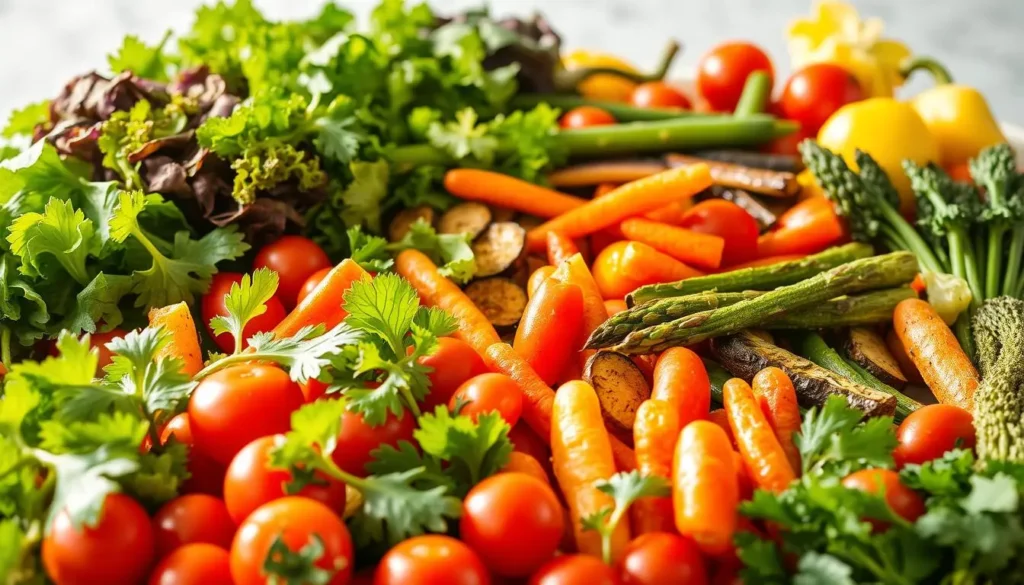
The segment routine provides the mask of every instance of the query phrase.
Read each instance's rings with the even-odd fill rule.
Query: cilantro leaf
[[[376,542],[386,542],[393,545],[410,537],[428,532],[445,533],[448,528],[448,520],[458,518],[461,513],[461,501],[457,498],[446,494],[446,487],[440,486],[424,490],[416,490],[411,487],[425,469],[415,468],[406,471],[373,476],[366,481],[361,490],[365,501],[353,520],[354,532],[365,532],[366,538]]]
[[[440,234],[428,223],[420,219],[411,225],[409,230],[402,240],[389,245],[389,249],[396,251],[415,249],[424,253],[438,266],[441,274],[460,284],[469,281],[475,273],[477,268],[469,234]]]
[[[390,173],[387,161],[381,160],[374,162],[352,162],[349,166],[353,179],[341,194],[340,198],[344,205],[342,212],[342,219],[347,226],[365,225],[375,232],[380,231],[382,202],[388,191],[388,184]]]
[[[797,568],[797,572],[793,579],[793,585],[817,585],[823,583],[828,583],[832,585],[856,585],[857,582],[853,579],[853,570],[844,562],[831,555],[810,552],[800,557]]]
[[[262,568],[262,573],[267,576],[268,582],[301,583],[305,585],[329,585],[336,571],[319,567],[316,563],[324,556],[325,548],[323,540],[319,535],[314,533],[309,537],[308,542],[297,551],[293,551],[285,541],[283,534],[277,536],[271,544],[267,552]]]
[[[412,407],[423,399],[429,391],[429,368],[417,362],[420,355],[417,351],[408,356],[394,360],[384,357],[376,344],[364,342],[358,345],[359,354],[354,366],[354,374],[359,375],[371,373],[384,372],[384,376],[375,387],[369,388],[364,385],[352,386],[343,389],[352,410],[360,413],[368,424],[376,426],[384,423],[389,412],[400,417],[406,407]]]
[[[41,439],[40,448],[55,454],[87,454],[105,445],[110,445],[127,450],[139,447],[148,430],[148,422],[131,413],[120,412],[98,414],[94,419],[69,422],[53,420],[43,422],[40,435]]]
[[[512,448],[508,435],[510,428],[497,412],[479,414],[476,421],[465,415],[452,416],[446,406],[440,404],[433,413],[426,413],[419,418],[419,428],[413,434],[425,453],[447,463],[446,474],[453,478],[456,487],[455,494],[462,496],[481,480],[498,472],[507,464]]]
[[[140,455],[138,470],[124,477],[119,480],[125,491],[148,507],[156,507],[178,496],[182,484],[189,476],[188,465],[189,446],[173,441],[163,446],[160,452],[152,451]]]
[[[449,313],[436,307],[420,307],[415,316],[413,321],[413,325],[434,336],[439,337],[450,335],[458,330],[458,320]]]
[[[385,238],[365,233],[359,225],[348,228],[346,232],[349,244],[350,258],[366,270],[374,272],[384,272],[392,267],[393,261],[387,251],[388,242]]]
[[[442,461],[434,456],[422,453],[418,448],[408,441],[398,441],[397,448],[386,443],[371,451],[372,460],[366,464],[366,471],[376,475],[384,475],[421,467],[422,472],[418,474],[411,484],[418,489],[428,489],[438,486],[445,487],[448,493],[454,493],[457,487],[455,481],[442,465]]]
[[[70,311],[65,315],[60,324],[61,328],[75,334],[82,332],[96,333],[98,323],[102,323],[104,328],[108,330],[121,325],[124,320],[121,304],[122,299],[131,292],[133,284],[130,276],[107,274],[100,272],[76,295],[76,301]]]
[[[642,497],[664,497],[670,494],[669,484],[664,478],[652,475],[644,476],[637,469],[629,472],[620,472],[606,480],[598,482],[595,487],[600,491],[612,497],[615,505],[611,508],[604,508],[582,519],[581,523],[584,529],[597,531],[601,535],[602,545],[602,558],[608,563],[612,562],[611,539],[615,531],[633,503]]]
[[[417,292],[409,283],[399,276],[391,273],[384,273],[371,280],[354,282],[344,295],[344,308],[347,313],[346,322],[352,327],[375,335],[385,342],[395,357],[402,356],[405,352],[404,336],[412,324],[419,306],[419,298]]]
[[[793,440],[801,452],[802,465],[804,473],[819,472],[829,464],[841,464],[846,473],[867,467],[892,467],[892,451],[897,443],[891,417],[879,417],[861,424],[863,412],[850,407],[842,397],[830,397],[821,408],[812,408],[804,416],[800,432]]]
[[[323,370],[332,363],[332,359],[342,355],[346,348],[358,344],[364,337],[363,333],[354,329],[346,323],[342,323],[325,332],[322,325],[314,327],[310,326],[303,327],[291,337],[283,338],[275,338],[273,333],[268,332],[255,335],[248,341],[253,353],[228,356],[207,367],[199,376],[210,373],[231,364],[252,360],[269,361],[278,364],[287,369],[292,380],[302,383],[310,379],[318,378]]]
[[[447,153],[455,160],[471,159],[481,166],[488,167],[492,165],[499,145],[498,139],[490,135],[487,124],[477,124],[478,118],[477,112],[468,108],[457,113],[454,122],[444,123],[438,122],[431,125],[427,132],[427,137],[431,145]]]
[[[80,178],[71,172],[61,159],[54,146],[47,141],[41,139],[15,157],[0,162],[0,203],[11,204],[12,197],[20,191],[30,192],[44,202],[53,196],[63,200],[68,192],[77,190],[81,184]]]
[[[232,284],[229,291],[224,300],[227,315],[214,317],[209,323],[215,335],[226,333],[231,335],[235,340],[235,354],[242,350],[243,334],[246,325],[253,319],[265,313],[267,309],[267,303],[277,291],[279,278],[277,273],[265,268],[259,268],[251,275],[243,275],[240,282]]]
[[[128,35],[123,39],[121,47],[117,51],[107,57],[108,63],[113,72],[117,73],[127,70],[142,78],[158,81],[168,81],[169,60],[163,53],[166,44],[172,34],[168,31],[156,46],[150,47],[134,35]]]
[[[39,102],[32,103],[11,112],[0,136],[9,139],[18,136],[32,136],[36,126],[48,124],[50,116],[50,103],[47,99]]]
[[[54,469],[57,477],[53,500],[46,523],[48,533],[58,513],[67,512],[75,528],[96,525],[107,495],[120,492],[121,488],[117,480],[138,470],[137,451],[135,456],[110,444],[104,444],[91,453],[54,455],[44,452],[37,452],[37,457]]]
[[[21,271],[28,276],[44,276],[43,256],[47,255],[58,262],[71,277],[81,285],[86,285],[91,279],[86,264],[87,257],[98,253],[98,242],[95,238],[95,230],[91,221],[86,219],[83,212],[75,209],[71,202],[52,198],[46,205],[44,213],[24,213],[13,222],[7,239],[11,246],[11,251],[22,259]]]

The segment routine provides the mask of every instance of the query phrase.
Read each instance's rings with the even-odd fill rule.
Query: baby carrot
[[[616,473],[611,444],[595,389],[583,381],[574,381],[562,385],[557,391],[554,402],[552,431],[551,435],[553,462],[556,477],[568,504],[580,552],[597,556],[602,554],[601,536],[598,532],[583,529],[581,520],[605,509],[614,507],[614,499],[596,488],[596,482],[608,479]],[[612,558],[617,560],[628,544],[630,534],[628,520],[619,524],[612,536]]]
[[[583,328],[581,332],[581,339],[586,340],[594,330],[608,319],[608,313],[604,305],[604,299],[590,271],[580,254],[576,254],[560,264],[551,278],[564,283],[578,285],[583,295],[584,307]],[[580,351],[580,363],[582,367],[595,350]]]
[[[733,435],[728,419],[728,415],[724,408],[719,408],[710,411],[707,416],[707,420],[721,427],[729,439],[730,443],[734,446],[736,445],[735,437]]]
[[[593,265],[594,277],[602,294],[607,298],[621,298],[641,286],[676,281],[703,275],[703,273],[641,242],[629,241],[620,241],[606,247],[595,259]]]
[[[777,229],[761,235],[758,240],[758,257],[765,257],[794,254],[807,254],[819,252],[841,240],[844,234],[843,226],[830,201],[824,198],[810,198],[798,203],[779,218]]]
[[[673,501],[676,527],[682,535],[691,537],[705,554],[718,555],[728,552],[732,546],[732,539],[736,528],[739,499],[737,477],[733,456],[733,451],[726,434],[718,425],[708,421],[695,421],[688,424],[682,431],[676,446],[673,467]]]
[[[629,218],[620,224],[623,235],[628,239],[644,243],[659,251],[687,264],[706,269],[716,270],[721,264],[725,241],[722,237],[696,232],[675,226],[640,218]]]
[[[534,271],[528,280],[527,287],[528,296],[532,298],[544,282],[555,272],[556,268],[553,266],[542,266]]]
[[[649,399],[643,402],[637,412],[633,429],[634,445],[638,469],[644,476],[659,476],[670,482],[675,444],[678,439],[681,428],[675,406],[662,400]],[[638,535],[650,532],[674,532],[673,507],[671,497],[645,497],[636,501],[631,508],[633,534]]]
[[[199,342],[198,333],[191,313],[186,303],[183,302],[160,308],[153,308],[148,315],[150,327],[163,327],[164,334],[169,334],[169,338],[161,350],[157,353],[157,357],[177,358],[181,360],[182,372],[192,376],[199,372],[203,367],[202,353]]]
[[[688,348],[676,347],[667,350],[659,356],[655,365],[651,398],[668,402],[675,408],[681,427],[695,420],[706,419],[709,413],[711,400],[710,381],[705,367],[700,357]]]
[[[548,279],[540,287],[529,301],[520,322],[514,338],[513,347],[532,367],[545,383],[553,385],[564,370],[568,362],[575,359],[582,345],[582,330],[584,306],[583,296],[579,286]]]
[[[436,265],[425,255],[417,250],[410,249],[402,252],[396,257],[395,270],[415,287],[421,298],[429,305],[443,309],[451,314],[457,320],[459,327],[454,336],[466,342],[482,356],[491,345],[500,342],[500,338],[489,320],[463,292],[459,287],[439,273]]]
[[[512,451],[509,455],[508,461],[501,472],[514,472],[523,473],[534,477],[542,481],[546,484],[550,484],[549,477],[540,462],[530,455],[519,451]]]
[[[587,200],[542,187],[504,174],[478,169],[452,169],[445,174],[444,185],[448,192],[462,199],[481,202],[504,207],[543,218],[551,218],[562,215],[585,204]]]
[[[925,383],[920,373],[904,347],[894,328],[888,332],[886,339],[886,345],[898,363],[901,371],[908,381],[915,382],[921,384]]]
[[[928,302],[917,299],[906,299],[898,304],[894,311],[894,328],[905,349],[926,383],[939,402],[959,406],[969,412],[973,411],[974,395],[979,382],[979,375],[973,364],[961,347],[954,334]]]
[[[600,198],[592,200],[584,205],[562,214],[531,230],[527,237],[530,249],[541,250],[546,243],[546,234],[551,231],[560,231],[570,238],[578,238],[617,224],[629,217],[636,216],[697,194],[711,185],[710,171],[706,165],[700,164],[687,167],[670,169],[654,175],[628,183]]]
[[[291,337],[304,326],[323,324],[328,330],[339,324],[347,315],[342,306],[344,293],[358,280],[371,278],[369,274],[351,259],[345,259],[332,269],[314,290],[308,294],[304,298],[273,330],[273,335],[277,338]]]
[[[547,239],[547,254],[549,265],[557,266],[563,261],[580,252],[576,245],[573,241],[557,231],[548,232]]]
[[[791,380],[785,372],[775,367],[769,367],[758,372],[753,379],[752,388],[760,403],[763,412],[774,432],[794,472],[801,470],[801,459],[799,450],[794,443],[793,436],[800,431],[801,416],[795,390]]]
[[[600,183],[595,189],[593,196],[594,199],[599,198],[604,196],[612,192],[620,186],[619,184],[615,183]]]
[[[778,493],[786,489],[796,476],[773,430],[761,410],[750,386],[743,380],[735,378],[728,381],[723,387],[723,400],[733,434],[747,470],[756,486],[760,488]]]

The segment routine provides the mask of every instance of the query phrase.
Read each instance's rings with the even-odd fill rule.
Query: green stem
[[[401,388],[400,392],[405,400],[410,411],[415,418],[419,418],[421,415],[421,411],[409,388]],[[472,483],[475,485],[475,481]]]
[[[1006,271],[1002,285],[1001,295],[1014,296],[1022,281],[1021,275],[1022,263],[1024,263],[1024,225],[1019,225],[1014,228],[1009,249]]]
[[[971,325],[972,321],[974,301],[971,305],[959,315],[953,327],[953,331],[966,355],[973,361],[975,361],[976,349]]]
[[[944,272],[948,271],[934,254],[930,247],[920,235],[899,213],[896,209],[889,205],[880,205],[879,209],[887,222],[895,232],[906,245],[908,250],[916,255],[923,270],[934,272]]]
[[[944,85],[953,83],[953,79],[951,74],[947,68],[933,58],[929,57],[916,57],[905,63],[900,69],[901,77],[908,78],[916,71],[926,71],[931,74],[937,85]]]
[[[741,96],[734,110],[734,115],[738,117],[743,117],[764,112],[767,105],[771,88],[771,79],[766,71],[755,71],[747,77]]]
[[[584,106],[597,107],[611,113],[620,124],[624,122],[665,120],[685,117],[708,117],[713,118],[732,117],[725,114],[696,112],[689,110],[662,108],[641,108],[618,102],[590,99],[575,95],[563,94],[521,94],[514,97],[510,102],[513,109],[530,110],[543,103],[564,111]]]
[[[999,296],[1000,286],[1000,278],[1004,276],[1003,271],[1003,242],[1004,236],[1008,230],[1007,226],[1003,224],[993,225],[989,232],[988,245],[986,254],[987,260],[985,275],[985,299],[992,298]]]
[[[947,234],[947,238],[952,271],[953,275],[965,280],[972,292],[973,298],[972,305],[978,305],[984,297],[984,290],[979,280],[976,259],[970,241],[964,232],[959,229],[954,229]]]
[[[602,559],[606,564],[610,565],[613,563],[612,552],[612,537],[625,514],[628,510],[630,506],[616,506],[601,531]]]
[[[0,329],[0,365],[2,365],[9,370],[12,364],[11,346],[12,334],[11,329],[3,325]]]

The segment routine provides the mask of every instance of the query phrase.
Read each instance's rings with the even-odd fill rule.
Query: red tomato
[[[707,571],[700,552],[696,544],[688,538],[675,534],[664,532],[654,532],[640,535],[630,543],[618,564],[624,585],[672,585],[676,584],[703,585],[707,584]]]
[[[400,419],[390,412],[384,423],[378,426],[370,426],[359,413],[346,412],[342,417],[341,428],[332,458],[336,465],[346,472],[362,477],[368,475],[364,466],[372,460],[370,452],[384,444],[395,446],[401,440],[412,441],[417,422],[411,414],[405,413]]]
[[[300,386],[304,399],[305,403],[312,403],[324,396],[329,385],[314,379],[308,379],[305,383],[301,383]]]
[[[529,581],[529,585],[622,585],[622,581],[615,569],[603,562],[595,556],[580,554],[571,554],[557,557],[548,562],[537,571]]]
[[[552,488],[546,483],[526,473],[507,472],[495,475],[484,480],[470,490],[463,502],[463,512],[460,522],[460,535],[463,541],[481,557],[489,570],[499,575],[511,577],[527,577],[554,556],[563,535],[564,520],[562,507]]]
[[[97,372],[103,371],[101,370],[111,363],[113,353],[105,345],[112,340],[118,338],[122,338],[128,333],[122,329],[115,328],[107,332],[97,332],[90,335],[90,345],[98,350]]]
[[[233,581],[230,572],[230,556],[225,548],[206,543],[198,543],[184,546],[175,550],[161,561],[150,575],[147,585],[198,585],[229,584]]]
[[[307,296],[317,288],[322,280],[329,274],[333,267],[329,266],[317,271],[307,278],[298,293],[296,305],[297,304],[301,303],[305,298]]]
[[[849,488],[858,490],[873,494],[877,494],[884,490],[886,502],[892,511],[909,522],[913,522],[926,512],[925,505],[921,497],[914,491],[901,483],[899,476],[895,471],[883,469],[867,469],[852,473],[843,480],[843,485]],[[871,521],[878,531],[885,528],[885,522]]]
[[[226,469],[224,465],[214,460],[209,456],[194,449],[194,442],[191,430],[190,420],[187,411],[174,416],[163,429],[161,435],[161,440],[165,445],[172,436],[179,442],[189,447],[188,461],[187,466],[190,476],[181,486],[181,493],[199,493],[212,495],[218,497],[222,495],[224,478]]]
[[[811,133],[816,133],[830,116],[843,105],[864,99],[865,95],[857,80],[847,69],[833,63],[817,63],[808,66],[792,74],[784,87],[780,103],[783,117],[800,122],[803,129]]]
[[[116,493],[107,496],[94,526],[75,526],[67,512],[63,511],[56,516],[49,533],[42,541],[42,560],[48,576],[59,585],[132,585],[144,580],[154,556],[154,540],[149,517],[143,507],[127,495]]]
[[[722,264],[726,266],[751,260],[757,256],[757,241],[759,233],[759,227],[756,221],[750,214],[734,203],[721,199],[712,199],[699,203],[685,213],[681,221],[681,227],[702,233],[717,235],[725,239]]]
[[[235,341],[232,335],[227,332],[215,336],[209,323],[213,318],[219,316],[226,316],[228,312],[224,304],[224,298],[229,292],[232,285],[240,282],[243,274],[222,272],[214,275],[208,292],[203,296],[201,310],[204,324],[217,345],[223,352],[232,353],[235,349]],[[284,319],[286,313],[280,300],[275,294],[267,303],[265,312],[249,321],[243,331],[243,345],[256,333],[270,331]]]
[[[506,422],[511,426],[515,425],[519,420],[522,410],[522,392],[516,382],[506,375],[498,373],[486,373],[473,377],[462,384],[450,400],[449,407],[454,411],[457,405],[461,403],[462,407],[460,413],[471,417],[475,420],[478,414],[497,411]]]
[[[241,523],[256,509],[268,502],[290,495],[306,497],[320,502],[336,512],[343,512],[346,498],[345,485],[320,473],[315,474],[313,480],[295,494],[286,493],[285,485],[292,480],[292,473],[285,469],[269,468],[269,452],[284,440],[284,435],[273,435],[256,439],[240,450],[228,467],[224,487],[224,501],[227,512],[235,523]]]
[[[958,446],[967,449],[973,449],[976,442],[975,430],[971,413],[956,406],[944,404],[931,404],[923,407],[908,416],[898,428],[897,435],[899,443],[893,454],[897,465],[901,467],[909,463],[920,464],[939,458],[948,451]]]
[[[279,277],[278,295],[286,307],[290,309],[296,305],[299,294],[307,280],[314,274],[323,269],[332,267],[332,263],[326,253],[315,242],[302,236],[286,235],[262,248],[255,256],[253,269],[266,268],[277,272]]]
[[[230,567],[234,585],[265,585],[268,581],[263,569],[268,551],[273,543],[280,538],[291,551],[297,552],[319,539],[324,553],[314,562],[316,566],[333,572],[333,576],[326,585],[346,585],[351,579],[353,568],[353,546],[348,529],[339,516],[320,502],[301,497],[286,497],[269,502],[256,510],[239,526],[230,551]]]
[[[630,98],[631,104],[637,107],[646,108],[675,108],[688,110],[693,108],[691,102],[681,91],[662,81],[641,83],[635,88]]]
[[[488,369],[479,354],[464,341],[450,337],[438,338],[439,345],[433,354],[419,359],[420,363],[433,369],[428,375],[431,382],[430,391],[423,404],[425,411],[431,411],[438,405],[447,404],[454,393],[464,382],[477,375],[486,373]]]
[[[302,406],[303,396],[299,386],[291,380],[286,372],[274,366],[259,364],[245,364],[226,368],[211,375],[198,384],[189,400],[188,411],[196,449],[227,465],[246,444],[257,438],[290,430],[290,414]]]
[[[513,425],[509,433],[509,440],[512,442],[514,450],[530,455],[546,467],[550,466],[551,453],[548,443],[535,432],[522,420],[519,424]]]
[[[696,86],[699,94],[713,110],[731,112],[735,107],[741,95],[748,76],[755,71],[767,71],[770,78],[774,79],[774,70],[770,59],[760,48],[752,44],[743,42],[728,42],[717,46],[703,56],[699,62]]]
[[[196,543],[205,543],[228,549],[235,533],[235,525],[228,513],[223,500],[206,494],[190,494],[180,496],[166,503],[153,517],[153,528],[157,559],[164,557],[173,550],[185,545]]]
[[[430,534],[411,538],[400,543],[388,551],[380,561],[375,576],[374,585],[489,585],[492,581],[480,558],[466,544],[449,536]]]
[[[570,110],[561,117],[560,124],[561,128],[566,129],[577,129],[595,126],[608,125],[612,125],[617,122],[614,116],[606,110],[593,106],[581,106]]]

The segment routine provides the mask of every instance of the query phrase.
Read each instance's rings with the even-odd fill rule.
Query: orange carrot
[[[844,230],[843,225],[831,202],[824,198],[810,198],[802,201],[791,208],[779,218],[777,228],[758,237],[758,256],[762,258],[781,255],[817,253],[836,243],[843,238]]]
[[[739,492],[741,501],[750,499],[754,491],[754,485],[747,470],[741,454],[734,450],[733,455],[734,464],[737,471],[737,479],[739,488]]]
[[[602,197],[612,192],[618,188],[621,184],[611,183],[600,183],[595,189],[593,196],[594,199]]]
[[[707,420],[721,427],[728,437],[731,444],[735,447],[736,441],[728,420],[728,415],[724,408],[719,408],[710,411],[707,416]]]
[[[556,266],[573,255],[580,252],[578,248],[574,242],[557,231],[548,232],[547,241],[547,255],[549,264]]]
[[[203,368],[202,353],[199,342],[198,333],[191,313],[186,303],[182,302],[177,304],[159,308],[153,308],[148,315],[150,327],[162,327],[164,332],[169,334],[169,339],[157,354],[157,358],[166,357],[180,359],[182,366],[181,370],[192,377]]]
[[[626,218],[643,214],[671,203],[693,196],[711,185],[710,172],[705,164],[672,169],[624,185],[605,196],[591,201],[582,206],[562,214],[528,232],[528,242],[530,249],[539,250],[546,244],[546,234],[551,231],[562,231],[567,237],[576,238],[591,234],[619,223]]]
[[[600,556],[603,550],[599,532],[584,529],[580,520],[608,508],[614,508],[614,499],[596,488],[596,483],[610,478],[616,471],[610,439],[604,424],[603,415],[595,390],[584,381],[572,381],[561,386],[555,395],[551,438],[554,469],[558,483],[566,497],[576,535],[576,542],[581,553]],[[630,540],[629,522],[624,519],[612,535],[612,558],[618,560]]]
[[[608,314],[604,304],[604,299],[589,269],[580,254],[575,254],[557,268],[552,278],[564,283],[577,285],[583,294],[584,308],[583,328],[581,332],[581,339],[586,340],[594,330],[607,320]],[[581,367],[590,356],[594,354],[596,350],[585,350],[580,353],[580,361]]]
[[[587,200],[542,187],[504,174],[478,169],[452,169],[445,174],[444,185],[448,192],[462,199],[481,202],[504,207],[543,218],[557,217],[586,204]]]
[[[342,309],[344,294],[354,282],[371,277],[356,261],[345,259],[332,269],[314,290],[305,296],[301,302],[272,330],[275,338],[283,338],[292,336],[304,326],[323,324],[328,330],[342,322],[348,313]]]
[[[581,337],[584,307],[583,295],[579,286],[547,279],[529,301],[516,331],[513,347],[533,368],[536,373],[549,385],[555,384],[570,360],[575,361],[583,341]]]
[[[689,349],[681,347],[669,348],[658,357],[654,371],[651,398],[668,402],[675,408],[681,428],[695,420],[706,419],[709,415],[711,399],[710,382],[706,369],[700,357]]]
[[[638,471],[645,476],[659,476],[670,482],[675,444],[678,439],[681,429],[675,406],[662,400],[649,399],[643,402],[637,412],[633,429],[634,445]],[[671,497],[648,497],[637,500],[632,507],[632,526],[634,535],[663,531],[671,533],[674,529],[673,511]]]
[[[593,264],[593,275],[604,298],[622,298],[637,288],[644,285],[676,281],[703,275],[703,273],[641,242],[623,241],[609,245],[598,255]]]
[[[747,268],[767,266],[789,261],[802,259],[808,255],[805,254],[791,254],[787,255],[773,256],[756,259],[748,262],[721,267],[720,272],[725,272]]]
[[[619,313],[628,309],[628,307],[625,301],[621,299],[609,299],[604,301],[604,304],[609,316]]]
[[[963,350],[953,333],[929,303],[918,299],[906,299],[898,304],[894,311],[894,328],[900,340],[925,382],[939,402],[959,406],[969,412],[973,411],[974,397],[979,381],[979,375],[973,364]]]
[[[795,473],[773,430],[761,410],[749,385],[741,379],[735,378],[728,381],[723,387],[723,400],[729,423],[748,472],[757,487],[777,493],[784,491],[796,477]]]
[[[395,270],[415,287],[421,297],[428,305],[437,307],[448,312],[457,320],[459,327],[454,336],[466,342],[482,356],[491,345],[500,342],[500,338],[489,320],[463,292],[459,287],[439,273],[436,265],[422,252],[410,249],[402,252],[396,257]]]
[[[662,162],[650,161],[604,161],[596,163],[587,163],[558,170],[548,175],[548,182],[558,188],[565,188],[582,187],[612,183],[623,183],[636,180],[656,174],[664,170],[665,166]]]
[[[535,295],[537,291],[544,283],[557,269],[553,266],[542,266],[534,271],[528,280],[527,287],[528,296],[531,298]]]
[[[752,388],[759,401],[763,412],[774,432],[794,472],[801,470],[801,459],[799,450],[794,443],[793,436],[799,432],[801,424],[801,416],[794,387],[788,375],[777,367],[769,367],[758,372],[753,379]]]
[[[643,217],[649,220],[675,226],[681,226],[687,211],[693,207],[693,199],[686,199],[681,201],[673,203],[646,213]]]
[[[922,274],[918,273],[913,280],[910,285],[910,286],[919,296],[927,291],[927,284]]]
[[[550,484],[549,477],[540,462],[530,455],[519,451],[512,451],[509,455],[508,461],[502,471],[523,473],[534,477],[542,481],[547,484]]]
[[[897,361],[901,371],[908,381],[923,384],[924,381],[916,366],[904,347],[902,342],[896,333],[895,329],[891,329],[886,336],[886,344],[888,348]]]
[[[725,241],[722,237],[696,232],[683,228],[639,218],[630,218],[619,224],[623,234],[628,239],[644,243],[680,261],[701,268],[716,270],[721,264]]]
[[[709,555],[719,555],[730,551],[737,522],[739,498],[736,469],[733,458],[733,451],[726,434],[720,427],[708,421],[693,421],[682,430],[676,447],[673,468],[673,499],[676,527],[681,534],[693,538],[703,552]]]

